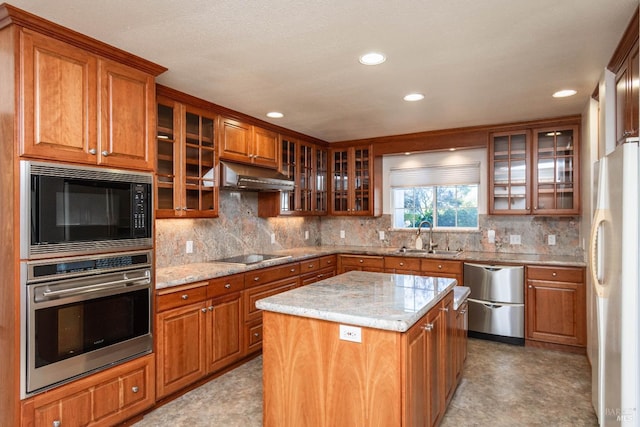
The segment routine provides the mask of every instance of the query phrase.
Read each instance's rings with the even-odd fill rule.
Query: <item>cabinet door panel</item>
[[[123,65],[103,59],[100,63],[100,104],[102,121],[98,159],[99,163],[105,165],[150,170],[154,168],[154,153],[151,149],[149,130],[155,126],[155,85],[153,77],[147,74]]]
[[[23,66],[21,79],[23,92],[21,113],[24,121],[24,133],[20,151],[21,155],[85,163],[96,163],[96,157],[89,153],[89,149],[96,149],[97,139],[97,88],[96,77],[97,63],[96,58],[86,52],[61,42],[25,30],[22,34],[22,42],[24,46],[22,53]]]
[[[250,125],[231,119],[225,118],[221,118],[220,141],[220,158],[245,162],[249,161],[250,148],[252,137],[252,129]]]
[[[257,165],[273,168],[278,168],[278,163],[279,153],[278,149],[279,143],[279,137],[277,133],[264,129],[258,127],[254,127],[253,144],[253,149],[251,154],[253,155],[253,162]]]
[[[35,426],[51,426],[55,421],[59,421],[61,426],[83,426],[88,424],[92,421],[91,410],[91,392],[87,390],[55,402],[50,405],[44,407],[36,408],[35,413]]]
[[[242,320],[242,302],[241,293],[232,295],[216,299],[212,301],[208,324],[210,331],[207,335],[209,339],[207,350],[208,371],[212,372],[225,366],[236,360],[242,356],[241,334]]]
[[[93,392],[93,412],[95,420],[99,420],[104,417],[118,412],[120,408],[119,395],[120,385],[117,378],[110,381],[97,385]]]

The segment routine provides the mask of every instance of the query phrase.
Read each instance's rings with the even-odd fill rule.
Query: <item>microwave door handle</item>
[[[117,287],[124,284],[146,284],[150,283],[149,273],[147,271],[144,278],[129,278],[108,282],[65,289],[52,291],[48,290],[43,291],[43,297],[47,297],[65,295],[70,295],[83,293],[102,290]]]

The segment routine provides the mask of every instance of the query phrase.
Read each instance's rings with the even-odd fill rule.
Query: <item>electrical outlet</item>
[[[340,238],[343,239],[346,237],[345,230],[340,230]]]
[[[186,242],[185,250],[187,254],[189,254],[193,253],[193,241],[189,240]]]
[[[307,240],[309,239],[309,231],[307,230],[305,230],[304,235],[304,239]]]
[[[490,228],[487,232],[487,235],[488,243],[492,244],[495,243],[495,230],[491,229]]]
[[[385,232],[382,230],[380,230],[379,233],[379,240],[384,240],[385,238]]]
[[[339,328],[340,340],[351,341],[351,342],[362,343],[362,332],[360,327],[351,326],[347,325],[340,325]]]
[[[513,245],[520,245],[521,243],[521,235],[510,235],[510,244]]]
[[[275,244],[276,242],[276,237],[274,233],[271,233],[271,244]]]
[[[554,235],[550,234],[549,236],[548,234],[548,245],[556,245],[556,235]]]

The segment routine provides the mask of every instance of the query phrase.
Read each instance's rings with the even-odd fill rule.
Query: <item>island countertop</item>
[[[455,279],[450,278],[404,275],[357,271],[352,271],[256,301],[256,307],[262,310],[353,325],[399,332],[405,332],[441,300],[457,283]]]

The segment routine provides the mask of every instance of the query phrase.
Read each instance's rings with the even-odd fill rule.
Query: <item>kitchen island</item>
[[[456,332],[455,314],[453,309],[454,279],[446,278],[353,271],[260,300],[255,305],[263,311],[264,426],[295,426],[302,425],[325,426],[413,426],[434,425],[439,422],[455,389],[457,348],[462,336]]]

